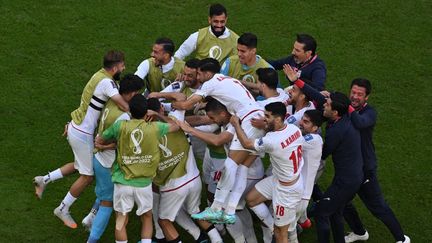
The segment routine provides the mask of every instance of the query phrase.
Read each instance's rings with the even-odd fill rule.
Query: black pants
[[[346,204],[352,200],[361,185],[361,180],[356,180],[348,181],[336,178],[334,178],[331,185],[324,193],[321,198],[316,204],[315,209],[311,213],[315,220],[317,230],[318,242],[323,243],[330,243],[330,231],[332,231],[334,242],[339,243],[344,243],[344,225],[343,212]]]
[[[396,241],[404,241],[404,235],[403,231],[399,222],[395,216],[392,210],[385,201],[376,175],[376,171],[375,170],[368,174],[365,180],[361,186],[357,194],[359,195],[364,204],[373,215],[384,223],[391,233]],[[355,234],[363,235],[366,231],[361,221],[356,209],[351,202],[346,205],[344,210],[343,215],[346,221]]]

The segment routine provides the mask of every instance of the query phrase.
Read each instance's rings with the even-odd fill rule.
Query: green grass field
[[[65,138],[61,137],[64,124],[70,120],[70,112],[78,106],[82,89],[92,74],[100,68],[103,54],[110,49],[122,49],[127,55],[127,72],[134,72],[138,64],[150,55],[151,45],[158,36],[171,37],[178,46],[192,32],[207,25],[208,1],[31,1],[0,1],[1,36],[0,41],[0,71],[3,75],[0,92],[0,174],[0,242],[84,242],[88,235],[81,227],[72,230],[62,225],[52,212],[62,199],[76,176],[50,184],[42,201],[35,200],[31,178],[57,168],[74,158]],[[379,160],[379,177],[384,194],[400,221],[406,233],[415,243],[432,242],[431,218],[432,192],[430,184],[432,168],[430,156],[432,152],[430,125],[432,104],[431,73],[432,62],[431,33],[432,2],[423,0],[415,1],[252,1],[223,1],[229,12],[228,26],[238,33],[253,32],[259,37],[258,53],[268,59],[281,57],[290,53],[296,33],[303,32],[311,34],[317,39],[319,56],[326,61],[328,70],[327,89],[347,92],[351,79],[362,76],[371,80],[374,88],[369,102],[377,108],[379,116],[375,134],[375,143]],[[370,242],[394,242],[385,226],[371,215],[360,202],[356,200],[362,218],[370,234]],[[80,222],[90,207],[94,198],[93,189],[89,188],[72,207],[72,216]],[[129,229],[130,243],[139,239],[138,218],[132,218]],[[316,242],[315,229],[301,234],[300,242]],[[101,242],[113,242],[113,219]],[[331,161],[321,185],[327,185],[332,175]],[[190,237],[182,232],[183,242],[192,242]]]

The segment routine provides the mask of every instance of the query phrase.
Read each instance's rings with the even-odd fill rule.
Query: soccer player
[[[290,111],[287,112],[291,115],[286,119],[286,122],[298,126],[300,121],[302,118],[305,111],[315,109],[315,106],[302,91],[298,86],[294,84],[291,89],[289,89],[290,98],[288,102],[288,103],[293,109],[294,110]]]
[[[44,176],[36,176],[34,179],[36,194],[40,199],[47,184],[74,172],[78,171],[80,176],[74,183],[67,194],[58,207],[54,210],[54,214],[63,221],[65,225],[71,228],[76,228],[77,224],[69,213],[69,209],[82,192],[93,180],[93,167],[92,163],[94,143],[93,135],[97,125],[101,112],[109,98],[118,105],[121,110],[128,111],[128,105],[119,93],[117,86],[114,80],[118,80],[122,71],[125,69],[124,58],[124,54],[119,51],[108,51],[103,58],[103,68],[94,74],[85,87],[82,94],[80,107],[71,113],[72,121],[65,126],[65,133],[73,151],[75,161],[72,168],[70,163]]]
[[[158,92],[162,90],[169,85],[176,79],[178,75],[182,73],[184,66],[184,61],[177,58],[173,57],[173,55],[175,48],[173,41],[167,38],[158,38],[155,42],[152,48],[151,57],[141,62],[136,71],[135,74],[145,81],[146,88],[148,93],[153,92]]]
[[[322,153],[322,159],[324,160],[330,155],[332,155],[334,170],[334,176],[331,184],[324,193],[317,203],[315,208],[312,214],[315,218],[317,229],[318,240],[320,243],[329,242],[330,238],[330,223],[333,236],[334,242],[345,242],[344,235],[343,212],[346,204],[351,201],[360,187],[363,180],[363,162],[361,148],[361,140],[359,131],[355,128],[348,115],[348,109],[350,102],[349,98],[343,94],[338,92],[333,93],[327,98],[312,87],[299,79],[294,82],[308,96],[317,102],[319,110],[323,106],[323,116],[328,119],[326,133]],[[290,80],[294,80],[295,72],[291,69],[289,73]]]
[[[237,55],[231,56],[225,60],[223,64],[221,69],[221,73],[239,80],[255,95],[259,94],[259,90],[257,82],[258,78],[256,71],[259,68],[266,68],[271,67],[269,63],[264,60],[261,56],[257,55],[257,45],[258,41],[256,35],[252,33],[243,33],[237,41]]]
[[[128,214],[137,203],[137,209],[136,214],[140,217],[142,222],[141,233],[141,243],[151,243],[151,239],[153,231],[152,218],[152,179],[156,174],[160,159],[159,140],[165,135],[170,132],[174,132],[178,130],[178,126],[172,123],[150,122],[145,121],[147,110],[147,100],[143,95],[137,94],[131,99],[129,104],[132,120],[121,120],[116,122],[96,138],[96,144],[106,145],[114,141],[117,141],[117,156],[116,161],[113,165],[112,180],[114,183],[114,209],[116,213],[115,237],[117,243],[122,243],[127,242],[127,233],[126,228],[128,221]]]
[[[187,110],[191,108],[206,97],[211,96],[226,106],[229,112],[242,118],[242,125],[247,134],[251,138],[258,138],[263,135],[263,131],[255,128],[251,125],[250,120],[262,114],[262,110],[256,102],[251,94],[238,80],[219,74],[220,66],[218,62],[214,59],[209,58],[202,60],[198,72],[198,80],[203,83],[202,87],[185,101],[179,101],[173,102],[172,106],[176,109]],[[197,215],[192,215],[197,219],[214,220],[218,219],[227,223],[235,223],[235,210],[247,184],[247,172],[248,168],[258,156],[253,151],[243,148],[238,139],[234,136],[230,149],[228,157],[225,161],[222,176],[217,188],[212,206],[201,213]],[[221,208],[225,208],[224,213]]]
[[[174,56],[181,59],[185,58],[195,51],[196,53],[196,58],[200,59],[209,58],[213,58],[217,60],[221,63],[228,57],[237,53],[236,46],[238,35],[227,27],[226,26],[227,20],[228,18],[227,11],[223,5],[219,4],[214,4],[210,6],[208,19],[209,27],[205,27],[190,35],[183,43],[176,52]]]
[[[325,86],[326,74],[326,66],[324,62],[320,59],[316,53],[317,44],[314,38],[307,34],[297,34],[296,40],[294,43],[292,53],[287,57],[276,60],[270,60],[269,63],[277,70],[284,70],[284,73],[288,76],[285,70],[285,66],[288,65],[293,68],[297,75],[296,76],[297,78],[306,79],[311,81],[311,86],[318,90],[323,90]],[[296,81],[294,79],[290,81]]]
[[[303,165],[302,150],[303,138],[300,131],[296,126],[289,124],[284,124],[286,112],[286,106],[281,102],[274,102],[265,106],[266,131],[266,135],[259,139],[249,139],[244,132],[237,117],[231,118],[231,122],[236,129],[236,133],[241,143],[245,148],[254,149],[259,152],[264,152],[269,153],[271,162],[273,166],[273,175],[266,178],[257,183],[253,189],[247,194],[247,202],[249,206],[267,227],[274,230],[276,242],[288,242],[288,230],[290,226],[295,228],[296,220],[296,208],[300,202],[303,191],[303,187],[302,178],[300,172]],[[272,217],[268,208],[264,202],[271,199],[275,216],[276,217]]]
[[[93,213],[89,214],[91,218],[87,217],[83,224],[91,231],[87,242],[93,243],[98,241],[107,227],[112,211],[113,195],[114,185],[111,180],[111,168],[115,158],[115,143],[107,145],[98,144],[96,147],[100,148],[93,158],[93,166],[96,182],[95,192],[97,198],[100,202],[96,216]],[[129,120],[130,118],[128,114],[120,109],[118,107],[113,100],[109,99],[106,104],[102,112],[102,116],[99,122],[98,131],[99,135],[118,120]],[[129,102],[134,95],[138,94],[145,84],[143,82],[137,75],[130,74],[123,77],[120,82],[119,92],[125,101]]]
[[[236,130],[229,123],[231,115],[227,110],[225,106],[215,99],[209,99],[205,108],[207,114],[215,124],[208,126],[200,126],[194,128],[184,122],[179,122],[178,125],[186,132],[201,139],[210,145],[217,146],[225,145],[225,148],[228,149]],[[261,179],[263,178],[264,170],[261,159],[257,158],[248,170],[247,181],[247,185],[239,204],[237,208],[237,215],[240,220],[236,220],[235,224],[231,225],[227,225],[227,229],[235,242],[257,242],[250,214],[248,210],[244,210],[245,204],[244,198],[246,193]],[[208,201],[213,203],[213,197],[216,190],[217,184],[220,178],[226,157],[225,149],[218,153],[207,150],[205,158],[203,162],[203,170],[204,180],[208,185],[207,190]],[[220,129],[220,133],[214,134],[214,127]]]
[[[306,228],[311,227],[311,221],[308,219],[306,211],[312,192],[317,172],[320,165],[322,151],[323,141],[321,137],[318,133],[319,128],[323,122],[322,112],[317,110],[308,110],[304,112],[303,116],[299,122],[298,126],[300,129],[305,140],[302,146],[303,153],[302,153],[304,164],[301,170],[304,186],[303,185],[304,190],[302,198],[297,210],[297,220],[302,228]],[[289,232],[290,242],[297,242],[296,235],[296,230]]]
[[[173,223],[181,210],[185,210],[189,216],[194,213],[198,213],[201,200],[201,182],[198,169],[196,163],[190,144],[184,132],[180,130],[176,132],[168,134],[162,137],[159,144],[161,155],[161,160],[158,167],[156,176],[153,180],[153,183],[158,186],[160,196],[159,200],[154,200],[154,210],[155,218],[162,229],[163,235],[168,242],[180,242],[180,236],[175,228]],[[157,99],[153,98],[147,100],[149,109],[155,111],[159,117],[165,120],[172,118],[177,121],[184,121],[185,111],[176,110],[169,113],[169,118],[164,118],[164,110]],[[207,232],[213,242],[223,242],[216,229],[212,225],[205,221],[198,221],[198,224]],[[189,231],[197,242],[201,242],[209,238],[195,226],[194,229]],[[156,225],[156,238],[160,238],[162,232],[158,232],[158,228]],[[187,225],[187,229],[192,228]]]
[[[374,145],[372,140],[374,127],[376,123],[377,114],[375,109],[367,103],[372,88],[370,81],[366,79],[359,78],[352,80],[351,85],[350,97],[351,103],[351,120],[354,126],[360,131],[361,139],[361,144],[364,166],[364,180],[357,194],[372,214],[383,222],[389,230],[397,242],[402,243],[410,243],[410,238],[404,234],[400,224],[389,205],[385,201],[381,191],[377,176],[377,161],[375,153]],[[353,231],[344,237],[346,242],[353,242],[359,240],[367,240],[370,236],[364,227],[354,206],[351,201],[345,208],[344,213],[345,220]]]

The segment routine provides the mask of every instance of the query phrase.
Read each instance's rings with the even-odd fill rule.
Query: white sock
[[[230,158],[229,157],[225,160],[224,167],[224,168],[222,172],[222,176],[218,182],[214,197],[214,201],[211,207],[213,209],[217,210],[221,210],[233,187],[235,183],[236,179],[236,174],[238,166],[237,163]]]
[[[264,203],[260,203],[254,207],[251,207],[251,209],[269,229],[273,232],[274,220],[268,208]]]
[[[47,183],[52,182],[59,179],[63,178],[63,176],[61,172],[60,168],[59,168],[55,170],[51,172],[50,172],[46,175],[45,175],[43,179],[46,184],[49,184]]]
[[[153,241],[150,239],[141,239],[141,243],[150,243]]]
[[[270,243],[272,242],[272,238],[273,234],[271,230],[269,228],[262,225],[261,226],[263,234],[263,239],[264,243]]]
[[[155,236],[157,239],[161,239],[165,238],[165,237],[161,228],[158,222],[159,216],[158,212],[159,210],[160,198],[160,194],[158,193],[153,192],[153,207],[152,209],[154,226],[155,232]]]
[[[243,225],[243,235],[245,236],[246,240],[246,242],[251,243],[257,243],[257,240],[256,235],[254,230],[252,217],[248,209],[246,208],[244,208],[244,209],[238,212],[237,213],[238,218],[242,221]]]
[[[297,234],[297,232],[295,228],[293,231],[288,231],[288,235],[289,241],[291,243],[298,243]]]
[[[300,216],[298,222],[302,223],[306,221],[307,219],[307,208],[309,201],[307,200],[301,200],[299,207],[299,211],[298,209]]]
[[[191,234],[194,239],[196,240],[199,238],[200,234],[200,229],[193,221],[190,216],[190,215],[187,214],[183,208],[181,208],[178,213],[175,219],[175,222],[190,234]]]
[[[236,215],[236,219],[235,223],[230,225],[226,225],[227,230],[232,237],[234,239],[235,243],[243,243],[245,242],[245,238],[243,234],[243,225],[240,219]]]
[[[74,203],[77,198],[73,197],[69,191],[63,200],[60,205],[61,208],[59,209],[62,211],[67,211],[65,212],[69,211],[70,206]]]
[[[216,228],[215,228],[211,229],[211,230],[207,232],[208,237],[209,236],[211,243],[222,243],[223,241]]]
[[[119,243],[127,243],[128,241],[127,240],[123,241],[119,241],[117,240],[114,242]]]
[[[247,182],[248,167],[247,167],[243,165],[239,165],[237,169],[235,183],[229,196],[228,201],[227,207],[225,212],[228,214],[235,214],[236,209],[239,202],[246,188]]]
[[[224,236],[226,234],[225,225],[223,224],[214,224],[214,226],[221,235]]]

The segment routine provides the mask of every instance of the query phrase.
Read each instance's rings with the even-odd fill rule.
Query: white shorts
[[[114,186],[113,207],[116,212],[127,213],[131,212],[136,202],[137,206],[136,215],[140,216],[145,213],[151,210],[153,206],[153,195],[152,188],[151,184],[145,187],[136,187],[115,183]]]
[[[183,207],[189,215],[194,214],[200,212],[201,192],[202,186],[201,181],[199,176],[194,179],[188,183],[184,185],[179,188],[169,191],[164,192],[160,192],[159,211],[158,209],[159,215],[157,216],[161,219],[167,219],[174,222],[179,210]]]
[[[207,147],[205,152],[202,169],[203,171],[203,179],[204,183],[208,185],[207,190],[212,193],[214,194],[216,190],[217,184],[222,175],[222,171],[224,167],[225,159],[214,158],[210,157],[210,153],[208,148]]]
[[[249,139],[257,139],[263,137],[265,133],[264,130],[258,129],[252,126],[251,121],[252,118],[264,117],[264,113],[262,110],[258,110],[252,113],[251,113],[244,118],[241,122],[241,126],[246,135]],[[230,151],[233,150],[244,150],[249,151],[255,154],[256,154],[256,151],[243,148],[237,136],[237,134],[234,134],[234,136],[230,146]]]
[[[87,175],[91,176],[94,175],[93,166],[93,156],[94,142],[93,135],[85,133],[74,128],[71,121],[68,127],[67,139],[71,147],[74,154],[74,168],[82,175]]]
[[[262,180],[255,185],[256,190],[266,198],[269,200],[272,200],[274,215],[274,222],[276,226],[282,226],[294,224],[296,223],[296,210],[303,194],[303,182],[301,176],[295,184],[291,186],[287,186],[281,185],[278,181],[273,175]]]

